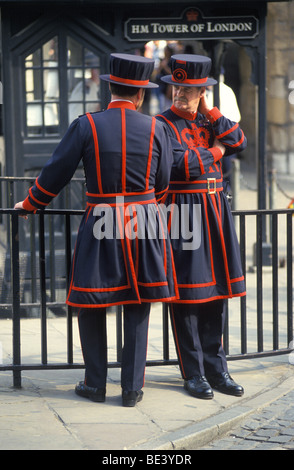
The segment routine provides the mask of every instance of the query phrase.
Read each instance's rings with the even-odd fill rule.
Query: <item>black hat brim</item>
[[[170,84],[170,85],[188,87],[199,87],[212,86],[217,84],[218,83],[215,79],[211,78],[207,78],[207,81],[204,83],[198,84],[194,84],[179,82],[172,80],[172,75],[167,75],[160,78],[163,82]]]
[[[104,80],[105,81],[119,85],[137,88],[157,88],[160,86],[152,82],[150,82],[146,85],[134,85],[121,82],[120,82],[117,80],[112,80],[110,77],[110,75],[100,75],[100,79]]]

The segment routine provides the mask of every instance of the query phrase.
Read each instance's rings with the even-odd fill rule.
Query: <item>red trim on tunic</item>
[[[228,263],[226,249],[223,231],[222,226],[221,219],[216,202],[216,199],[214,195],[212,195],[211,198],[214,207],[219,229],[220,238],[221,242],[224,265],[226,276],[227,285],[230,298],[232,295],[232,290],[230,282],[230,277]]]
[[[34,212],[34,214],[37,210],[37,208],[31,204],[29,200],[29,196],[27,196],[25,200],[23,202],[23,209],[30,212]]]
[[[99,150],[98,139],[96,127],[93,119],[90,113],[86,113],[86,115],[90,123],[92,131],[94,143],[94,147],[96,163],[96,167],[97,177],[98,187],[100,192],[103,193],[103,191],[101,177],[100,161]]]
[[[109,307],[117,305],[133,304],[162,302],[166,303],[175,302],[176,296],[172,296],[174,297],[170,297],[155,299],[149,299],[141,298],[140,301],[136,300],[126,300],[114,302],[99,304],[80,304],[66,300],[66,304],[74,307],[87,308],[102,308]]]
[[[186,180],[189,181],[190,179],[189,166],[189,162],[188,158],[189,154],[189,151],[187,150],[184,155],[185,172],[186,176]]]
[[[140,300],[140,296],[138,286],[136,272],[133,259],[131,247],[130,234],[126,233],[126,237],[121,241],[125,243],[127,250],[128,258],[133,284],[137,298]],[[124,218],[124,227],[128,230],[126,231],[128,232],[129,227],[127,225]],[[125,211],[124,217],[125,219],[127,214],[125,213],[128,211]],[[127,269],[127,264],[126,266],[126,271]]]
[[[124,108],[136,111],[136,109],[135,104],[129,101],[126,101],[122,99],[120,100],[110,102],[107,109],[115,109],[124,107]]]
[[[125,109],[121,107],[121,120],[122,150],[122,192],[125,192],[126,188],[126,124]]]
[[[223,116],[219,109],[217,107],[213,107],[206,115],[206,117],[212,125],[217,119],[218,119]]]
[[[208,149],[211,153],[212,154],[214,159],[214,163],[220,160],[223,156],[223,154],[221,150],[217,147],[213,147]]]
[[[199,152],[197,148],[194,149],[194,150],[196,154],[198,159],[201,172],[201,175],[205,174],[205,171],[203,163]]]
[[[215,273],[214,269],[213,256],[212,245],[210,227],[208,214],[207,207],[207,195],[205,194],[203,194],[203,200],[205,211],[205,215],[206,219],[207,227],[209,242],[209,248],[211,260],[211,266],[212,280],[215,284],[216,282]]]
[[[40,201],[36,198],[33,196],[32,192],[32,188],[29,189],[29,194],[32,200],[38,204],[44,206],[46,206],[50,203],[45,203]]]
[[[152,155],[154,139],[155,131],[156,120],[153,116],[152,121],[151,132],[149,146],[149,151],[147,164],[146,177],[146,190],[150,189],[149,188],[149,183],[150,171],[151,167]]]
[[[175,105],[172,105],[171,107],[171,111],[178,116],[186,120],[194,121],[196,119],[197,115],[197,111],[194,113],[191,112],[178,109]],[[163,115],[162,117],[164,117]]]
[[[221,134],[217,135],[216,136],[217,139],[220,139],[231,133],[236,130],[239,126],[239,125],[237,122],[235,125],[226,131]]]
[[[180,144],[181,142],[181,138],[179,132],[174,124],[170,121],[164,116],[162,115],[158,115],[158,117],[162,117],[170,126],[174,131],[176,135],[177,140],[178,140]]]
[[[157,207],[158,216],[159,218],[162,236],[162,239],[164,247],[164,264],[165,276],[167,273],[167,256],[166,243],[165,238],[167,234],[165,234],[163,225],[161,217],[160,212]]]
[[[180,365],[181,370],[184,378],[186,378],[185,370],[184,369],[183,362],[179,345],[179,342],[176,328],[174,316],[173,306],[171,303],[171,317],[173,325],[174,335],[176,348]]]
[[[154,188],[148,189],[150,190],[139,192],[131,192],[111,193],[103,193],[99,194],[86,192],[87,197],[88,196],[100,198],[111,197],[115,197],[134,196],[139,196],[152,193],[153,191],[154,193]]]
[[[35,182],[35,183],[39,190],[47,195],[52,196],[50,197],[55,197],[58,195],[53,193],[52,193],[46,190],[39,184],[38,179],[38,177]]]
[[[243,131],[242,132],[242,136],[240,140],[235,144],[230,144],[226,143],[225,145],[232,148],[235,148],[239,146],[243,143],[245,137]]]
[[[223,295],[205,298],[201,299],[183,300],[177,300],[177,299],[172,302],[176,303],[189,304],[204,303],[216,300],[231,299],[229,298],[240,297],[246,296],[246,292],[241,292],[243,293],[238,293],[230,295]]]

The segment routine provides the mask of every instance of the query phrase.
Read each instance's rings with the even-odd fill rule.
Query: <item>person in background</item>
[[[156,79],[156,83],[160,86],[157,90],[157,94],[159,105],[159,111],[160,113],[168,109],[172,105],[171,87],[169,84],[165,83],[161,80],[161,77],[170,74],[170,57],[172,56],[173,50],[168,44],[164,49],[164,57],[160,61],[159,65],[156,71],[157,72]]]
[[[68,101],[69,124],[80,115],[84,114],[84,105],[86,111],[91,112],[100,111],[100,79],[99,58],[92,53],[89,52],[86,56],[86,60],[85,64],[87,68],[84,70],[85,77],[77,83],[71,92]]]
[[[229,86],[225,84],[224,79],[224,69],[222,68],[220,76],[219,87],[219,93],[220,101],[219,108],[222,114],[232,121],[239,123],[241,120],[241,116],[236,97],[234,91]],[[226,183],[225,191],[230,194],[231,190],[231,183],[232,161],[236,156],[236,154],[232,154],[227,156],[223,159],[222,164],[223,178]],[[206,89],[208,105],[211,109],[213,106],[213,87],[211,86]]]

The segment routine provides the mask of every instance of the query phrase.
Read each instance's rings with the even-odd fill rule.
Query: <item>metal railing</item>
[[[21,387],[21,370],[84,368],[83,361],[75,362],[73,351],[73,320],[75,310],[63,301],[57,301],[56,290],[62,291],[65,300],[68,283],[74,239],[71,221],[76,217],[80,218],[85,211],[66,209],[48,209],[29,216],[30,229],[24,236],[30,239],[23,249],[21,239],[22,225],[29,223],[18,217],[17,211],[10,209],[0,209],[0,216],[9,230],[9,244],[2,243],[2,252],[5,266],[2,270],[2,296],[0,300],[0,318],[12,318],[12,358],[10,363],[0,364],[0,371],[13,371],[14,387]],[[224,337],[224,346],[228,360],[242,359],[290,353],[293,334],[293,210],[233,211],[240,244],[242,262],[247,284],[247,296],[230,300]],[[48,360],[48,337],[47,333],[48,311],[62,315],[66,318],[66,361],[57,363]],[[35,318],[40,319],[41,353],[37,363],[23,363],[21,348],[22,335],[21,328],[22,319],[30,316],[33,312]],[[148,361],[146,366],[178,364],[175,355],[171,356],[170,330],[167,305],[162,304],[162,356]],[[121,308],[116,308],[116,359],[108,363],[109,368],[120,367],[122,344],[122,315]],[[265,226],[269,234],[270,244],[264,241]],[[55,229],[56,225],[63,228],[60,232]]]

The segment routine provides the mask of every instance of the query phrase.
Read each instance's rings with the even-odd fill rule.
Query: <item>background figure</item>
[[[229,86],[224,83],[224,71],[222,68],[220,76],[219,88],[220,106],[220,110],[222,114],[232,121],[240,123],[241,119],[241,116],[236,97],[234,91]],[[232,163],[232,159],[237,158],[237,154],[233,154],[226,157],[222,160],[222,164],[223,176],[224,180],[227,184],[225,188],[226,193],[231,191],[231,179]],[[213,108],[214,104],[213,95],[213,87],[209,86],[206,90],[209,107]]]
[[[73,88],[68,99],[69,105],[68,103],[69,123],[70,123],[79,116],[87,112],[93,112],[100,111],[100,79],[99,58],[92,53],[88,52],[85,59],[85,65],[87,68],[83,71],[82,78]],[[86,102],[86,106],[84,106],[84,102]]]
[[[164,111],[170,107],[172,103],[172,89],[170,85],[166,83],[161,80],[162,77],[171,73],[170,64],[170,59],[174,50],[168,45],[164,49],[164,58],[160,59],[159,65],[156,71],[157,75],[156,76],[156,82],[159,86],[157,90],[156,89],[156,94],[158,99],[159,107],[159,111],[160,113]]]

